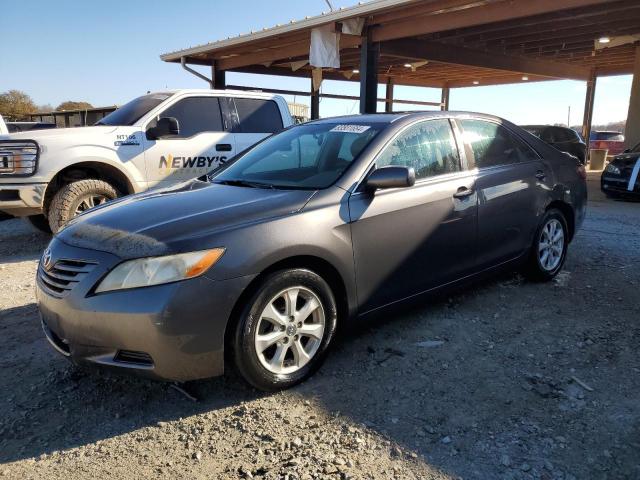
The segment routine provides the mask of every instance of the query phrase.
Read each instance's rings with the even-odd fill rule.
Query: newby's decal
[[[166,157],[161,155],[159,162],[159,169],[174,169],[197,168],[210,168],[215,164],[219,164],[223,163],[227,160],[227,156],[174,156],[169,153]]]

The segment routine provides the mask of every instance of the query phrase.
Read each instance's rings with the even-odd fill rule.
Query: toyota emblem
[[[43,267],[47,270],[49,270],[51,266],[51,252],[50,248],[47,248],[44,253],[42,259],[42,263]]]

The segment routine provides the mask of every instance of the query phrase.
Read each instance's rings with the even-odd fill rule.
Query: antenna
[[[325,0],[325,1],[329,7],[331,12],[332,11],[334,10],[334,9],[332,5],[329,0]]]

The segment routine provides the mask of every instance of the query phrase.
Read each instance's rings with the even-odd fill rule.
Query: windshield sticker
[[[353,133],[360,134],[368,130],[371,126],[363,125],[350,125],[344,124],[346,125],[337,125],[329,131],[332,132],[336,132]]]

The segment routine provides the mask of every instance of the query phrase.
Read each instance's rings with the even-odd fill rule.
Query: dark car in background
[[[590,149],[604,149],[608,150],[608,155],[617,155],[623,153],[624,149],[625,137],[621,132],[613,131],[592,131],[590,135]]]
[[[587,155],[587,146],[580,134],[570,128],[560,126],[538,125],[526,125],[520,127],[561,151],[568,153],[576,157],[583,165],[586,161]]]
[[[76,362],[113,367],[167,380],[184,381],[223,374],[225,353],[249,383],[266,390],[290,387],[308,377],[320,366],[338,326],[409,299],[416,299],[504,269],[521,268],[533,280],[550,280],[562,269],[568,246],[585,215],[586,189],[584,166],[509,122],[491,116],[469,113],[431,112],[353,116],[325,119],[293,126],[260,142],[204,177],[163,189],[125,197],[83,213],[55,235],[38,266],[36,294],[44,332],[55,349]]]
[[[615,156],[605,168],[601,176],[601,189],[609,198],[631,197],[640,198],[640,143],[627,150],[622,154]]]

